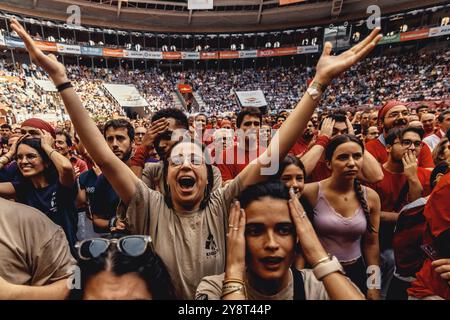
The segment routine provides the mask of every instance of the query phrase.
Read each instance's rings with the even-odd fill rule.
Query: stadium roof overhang
[[[0,9],[20,14],[54,20],[65,21],[69,15],[66,10],[72,5],[79,6],[81,13],[81,23],[85,25],[143,31],[196,33],[212,33],[247,32],[277,30],[319,25],[368,18],[367,7],[373,4],[380,6],[382,15],[446,3],[448,1],[436,0],[423,0],[419,1],[411,0],[375,0],[371,1],[353,0],[344,1],[338,17],[332,17],[332,1],[313,1],[278,7],[278,0],[214,0],[215,10],[201,11],[187,10],[187,0],[39,0],[5,0],[0,3]]]

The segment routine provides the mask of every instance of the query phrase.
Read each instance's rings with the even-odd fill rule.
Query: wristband
[[[317,139],[315,143],[315,145],[319,145],[326,149],[330,141],[330,138],[328,136],[324,135],[320,135]]]
[[[60,92],[68,88],[74,87],[73,86],[70,81],[67,82],[63,83],[59,85],[56,87],[58,92]]]
[[[314,269],[313,267],[313,272],[316,278],[320,281],[325,277],[330,274],[336,272],[338,272],[344,275],[345,273],[343,268],[336,257],[334,255],[331,259],[327,257],[326,260],[321,259],[318,263],[316,263]]]

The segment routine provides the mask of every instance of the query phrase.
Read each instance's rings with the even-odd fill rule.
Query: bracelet
[[[327,256],[318,260],[315,264],[311,266],[311,269],[313,269],[320,264],[326,262],[326,261],[330,261],[331,259],[329,255],[327,255]]]
[[[224,284],[222,288],[222,293],[221,298],[222,298],[230,294],[235,293],[241,291],[243,291],[245,298],[247,298],[247,294],[245,285],[243,284],[236,285]]]
[[[319,145],[323,147],[324,148],[326,148],[330,141],[330,139],[329,137],[325,135],[322,135],[318,137],[315,143],[315,145]]]
[[[63,83],[59,85],[56,87],[58,92],[60,92],[68,88],[74,87],[73,86],[70,81],[67,82]]]
[[[223,284],[232,283],[239,283],[243,285],[245,285],[245,282],[243,280],[235,278],[228,278],[224,280],[223,283]]]
[[[329,261],[324,261],[320,263],[313,268],[313,273],[317,280],[322,281],[323,278],[332,273],[338,272],[343,275],[345,275],[345,272],[342,266],[336,257],[332,257]]]

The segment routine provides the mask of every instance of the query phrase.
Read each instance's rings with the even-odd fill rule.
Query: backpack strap
[[[294,295],[293,299],[296,300],[306,300],[306,296],[304,282],[302,274],[300,271],[293,267],[291,269],[293,276],[294,291]]]

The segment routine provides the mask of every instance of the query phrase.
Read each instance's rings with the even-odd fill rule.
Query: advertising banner
[[[143,51],[143,53],[144,59],[161,60],[163,59],[162,52],[161,52]]]
[[[200,59],[200,52],[181,52],[181,58],[184,60],[196,60]]]
[[[257,90],[253,91],[235,91],[236,95],[237,96],[240,103],[241,107],[262,107],[267,106],[267,103],[264,96],[263,92],[260,90]]]
[[[217,52],[201,52],[200,55],[200,57],[202,60],[217,59],[219,58],[219,53]]]
[[[59,43],[57,43],[57,51],[60,53],[65,53],[78,55],[81,54],[81,47],[77,45],[70,45]]]
[[[95,56],[101,56],[103,55],[103,51],[102,48],[94,47],[86,47],[82,46],[81,49],[81,53],[82,55]]]
[[[450,25],[446,26],[444,26],[432,28],[430,28],[429,33],[429,37],[433,37],[442,36],[450,34]]]
[[[393,43],[400,42],[400,33],[396,33],[393,35],[387,36],[383,36],[381,40],[379,41],[378,45],[383,44]]]
[[[123,57],[124,55],[123,49],[117,49],[103,48],[103,56],[108,57]]]
[[[181,52],[162,52],[163,59],[168,60],[180,60],[181,58]]]
[[[220,51],[219,54],[219,58],[222,59],[238,59],[239,57],[239,52],[237,51]]]
[[[35,41],[36,46],[43,51],[52,52],[57,52],[57,46],[55,42],[41,41]]]
[[[138,51],[123,50],[123,56],[127,58],[141,59],[144,58],[144,52]]]
[[[424,28],[422,29],[416,30],[408,32],[401,33],[400,36],[400,40],[401,42],[406,41],[416,40],[421,39],[428,38],[429,32],[429,28]]]
[[[243,51],[239,51],[239,58],[252,58],[257,57],[257,50],[247,50]]]

